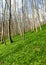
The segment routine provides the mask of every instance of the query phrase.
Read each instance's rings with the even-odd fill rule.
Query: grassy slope
[[[19,36],[14,37],[14,44],[10,44],[10,43],[7,39],[7,45],[2,44],[4,45],[0,44],[0,65],[3,65],[1,64],[6,65],[46,65],[46,26],[45,24],[42,28],[43,30],[42,31],[38,31],[36,34],[35,30],[33,33],[29,31],[29,32],[25,34],[25,41],[23,40],[24,39]]]

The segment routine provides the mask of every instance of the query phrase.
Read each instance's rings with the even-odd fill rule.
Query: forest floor
[[[14,37],[14,41],[11,45],[10,43],[7,39],[6,42],[8,44],[4,45],[6,44],[1,44],[0,42],[0,65],[46,65],[46,25],[43,25],[42,27],[42,31],[39,30],[39,28],[37,34],[34,30],[34,32],[28,31],[30,32],[25,33],[25,41],[23,37],[19,36],[19,35]]]

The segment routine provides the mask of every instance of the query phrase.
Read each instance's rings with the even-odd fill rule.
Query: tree
[[[32,19],[33,25],[32,23],[33,27],[33,32],[35,28],[35,23],[34,12],[35,14],[34,9],[34,0],[31,0],[32,4]]]
[[[37,21],[39,25],[40,29],[41,31],[42,29],[40,23],[40,17],[39,13],[38,4],[37,0],[35,0],[35,7],[37,15]]]
[[[43,21],[43,25],[45,22],[45,16],[44,18],[45,10],[45,0],[42,0],[42,11],[43,11],[42,15]]]
[[[4,43],[4,25],[3,16],[2,19],[2,31],[1,38],[1,42]]]
[[[5,8],[3,8],[3,0],[2,3],[2,29],[1,40],[2,43],[5,43],[4,34],[4,28],[5,16]]]
[[[12,43],[13,42],[11,34],[11,0],[10,1],[10,6],[9,17],[9,34],[10,42]]]
[[[23,31],[24,41],[25,39],[25,18],[24,7],[24,0],[22,0],[22,17],[23,27]]]

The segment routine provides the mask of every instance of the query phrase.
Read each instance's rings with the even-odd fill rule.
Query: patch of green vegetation
[[[24,38],[19,35],[14,37],[14,41],[13,44],[9,44],[11,43],[7,40],[6,41],[7,44],[6,45],[2,44],[0,44],[0,65],[3,65],[1,64],[6,65],[46,65],[46,25],[43,25],[42,27],[42,31],[39,30],[36,34],[35,30],[34,32],[28,31],[30,32],[25,33],[25,41]]]

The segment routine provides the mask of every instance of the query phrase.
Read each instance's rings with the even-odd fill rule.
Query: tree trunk
[[[11,35],[11,0],[10,1],[10,7],[9,18],[9,35],[10,41],[12,44],[13,41]]]
[[[4,39],[4,25],[5,18],[4,14],[5,16],[5,11],[3,9],[3,1],[2,3],[2,31],[1,38],[1,42],[4,43],[5,42]]]

